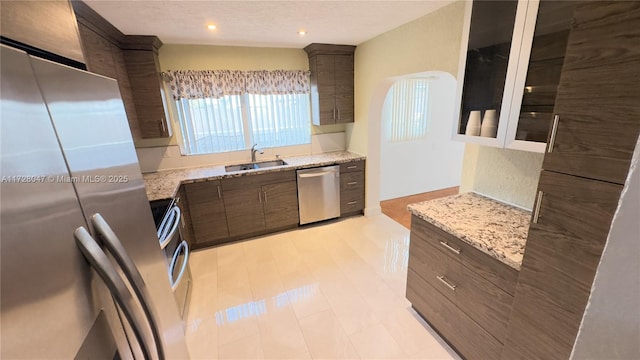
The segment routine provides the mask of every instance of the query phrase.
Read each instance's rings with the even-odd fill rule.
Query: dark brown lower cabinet
[[[228,190],[223,191],[226,204],[225,208],[229,230],[229,234],[231,237],[254,233],[265,229],[265,219],[262,204],[262,195],[260,185],[245,188]]]
[[[459,310],[455,305],[421,278],[413,269],[409,269],[407,280],[407,297],[411,302],[413,307],[440,335],[450,345],[460,354],[467,359],[474,359],[493,360],[498,359],[502,345],[498,340],[486,331],[467,315]]]
[[[357,214],[362,212],[365,206],[365,161],[355,161],[352,162],[341,164],[340,169],[340,208],[341,216]]]
[[[245,238],[296,227],[299,223],[299,215],[296,174],[295,170],[286,170],[255,174],[251,174],[183,185],[188,214],[191,218],[192,240],[193,249],[217,245]],[[348,206],[347,215],[359,213],[364,207],[364,161],[356,161],[340,165],[345,173],[342,177],[341,192],[343,200],[348,199],[342,206]],[[181,188],[179,195],[184,192]]]
[[[219,180],[214,181],[198,182],[184,185],[187,198],[194,236],[192,242],[194,248],[219,244],[229,237],[229,234],[225,212],[225,205],[222,196],[221,186]]]
[[[272,173],[226,178],[221,181],[230,238],[238,238],[245,235],[264,233],[269,230],[298,224],[297,209],[298,209],[296,181],[295,171],[282,171]]]
[[[292,225],[297,225],[299,222],[299,217],[297,193],[297,181],[289,181],[280,183],[270,184],[262,186],[263,198],[263,205],[265,221],[266,230],[276,229]]]
[[[539,209],[530,228],[522,266],[516,290],[507,339],[501,358],[505,360],[520,359],[569,359],[570,355],[590,293],[592,284],[622,189],[621,185],[546,171],[542,171],[539,183],[539,195],[536,205]]]
[[[415,308],[448,343],[467,359],[498,359],[508,326],[513,296],[503,289],[513,290],[518,276],[516,270],[483,253],[431,224],[413,215],[411,231],[407,285],[407,297]]]

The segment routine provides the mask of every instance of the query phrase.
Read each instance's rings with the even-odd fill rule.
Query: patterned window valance
[[[222,70],[205,70],[201,71],[189,70],[167,71],[165,77],[169,82],[170,91],[174,99],[190,99],[219,98],[228,95],[238,95],[244,93],[245,83],[245,79],[244,72],[240,71]]]
[[[228,95],[238,95],[246,93],[263,95],[274,94],[308,94],[310,90],[309,70],[279,70],[269,71],[265,70],[253,71],[219,70],[178,70],[176,71],[167,71],[163,76],[169,83],[170,91],[174,99],[191,99],[218,98]]]
[[[246,92],[252,94],[266,95],[275,94],[308,94],[310,91],[309,71],[297,70],[280,70],[268,71],[262,70],[260,71],[248,71],[246,74]]]

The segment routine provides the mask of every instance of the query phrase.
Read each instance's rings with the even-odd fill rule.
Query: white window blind
[[[310,125],[309,94],[283,94],[265,95],[245,94],[243,95],[229,95],[216,99],[185,99],[177,100],[180,124],[182,132],[183,150],[186,154],[201,154],[241,150],[249,148],[252,144],[257,143],[261,147],[271,147],[304,144],[310,143]]]
[[[257,143],[264,147],[269,147],[293,145],[310,143],[310,129],[309,94],[262,95],[248,94],[248,103],[251,133],[253,143]]]
[[[208,98],[204,99],[185,99],[177,100],[184,151],[187,154],[200,154],[240,150],[246,148],[245,136],[240,95],[231,95],[215,99]]]
[[[429,108],[428,104],[429,94],[429,79],[405,79],[397,81],[392,87],[391,92],[391,113],[390,120],[387,131],[387,140],[391,142],[397,142],[413,140],[425,137],[427,133],[429,125]]]

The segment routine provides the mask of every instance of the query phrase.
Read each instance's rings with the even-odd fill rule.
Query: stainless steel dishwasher
[[[339,165],[307,169],[301,170],[297,170],[297,182],[300,224],[306,224],[338,217],[340,216],[340,169]]]

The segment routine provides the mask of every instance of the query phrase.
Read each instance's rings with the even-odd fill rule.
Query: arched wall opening
[[[464,143],[451,141],[451,122],[456,120],[454,107],[457,81],[450,73],[441,71],[429,71],[386,78],[376,87],[370,103],[369,116],[368,170],[367,215],[374,215],[380,212],[379,201],[451,187],[459,186],[464,152]],[[396,81],[414,78],[429,78],[429,130],[424,138],[405,142],[389,142],[386,135],[387,124],[390,120],[390,90]]]

